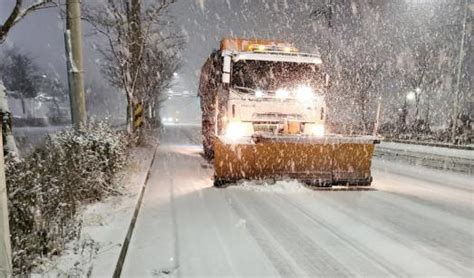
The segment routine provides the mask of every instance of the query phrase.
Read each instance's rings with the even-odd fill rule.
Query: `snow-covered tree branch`
[[[142,105],[145,110],[154,110],[165,88],[169,86],[172,75],[180,66],[179,53],[183,44],[183,37],[180,31],[172,27],[172,19],[167,13],[167,9],[176,1],[172,0],[163,0],[152,3],[143,4],[138,0],[133,0],[117,3],[110,1],[104,1],[85,7],[84,20],[88,22],[101,37],[105,38],[105,43],[99,46],[98,51],[103,56],[102,71],[110,84],[123,90],[126,95],[128,104],[127,115],[127,120],[129,124],[129,131],[132,131],[131,125],[133,117],[133,111],[136,104]]]
[[[4,23],[0,25],[0,43],[4,41],[9,31],[22,19],[32,12],[42,8],[48,8],[46,7],[56,6],[56,3],[52,0],[36,0],[34,3],[27,5],[24,4],[23,0],[16,0],[13,8],[11,12],[8,16]]]

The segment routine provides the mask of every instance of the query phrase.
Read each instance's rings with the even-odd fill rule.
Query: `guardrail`
[[[374,157],[395,161],[400,161],[412,164],[438,169],[460,172],[470,174],[474,174],[474,160],[472,157],[474,151],[470,149],[463,149],[455,148],[457,153],[452,153],[440,151],[444,148],[449,150],[449,148],[430,145],[422,145],[433,148],[434,152],[422,150],[416,150],[416,148],[408,148],[412,144],[398,143],[407,145],[407,149],[394,148],[382,143],[382,144],[376,146]],[[466,151],[465,155],[460,155],[462,151]]]
[[[414,145],[431,146],[436,147],[440,147],[454,149],[470,150],[474,150],[474,145],[456,145],[448,143],[434,142],[422,142],[410,140],[394,139],[384,139],[385,142],[391,142],[407,144]]]

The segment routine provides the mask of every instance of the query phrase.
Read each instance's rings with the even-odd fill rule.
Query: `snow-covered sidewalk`
[[[121,251],[122,245],[129,227],[140,192],[143,186],[155,152],[155,146],[133,148],[130,158],[130,163],[123,173],[120,182],[124,188],[124,195],[109,198],[102,202],[85,205],[77,220],[82,222],[80,238],[74,240],[68,244],[63,254],[47,264],[43,265],[33,276],[69,277],[71,276],[112,277]]]

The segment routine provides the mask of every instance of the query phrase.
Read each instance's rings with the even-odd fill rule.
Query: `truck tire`
[[[214,129],[215,129],[213,121],[205,120],[203,118],[202,125],[202,137],[204,156],[208,161],[212,160],[214,157]]]

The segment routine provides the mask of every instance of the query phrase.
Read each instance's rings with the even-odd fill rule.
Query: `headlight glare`
[[[312,128],[312,132],[311,130],[312,135],[314,135],[318,137],[324,137],[325,133],[325,129],[323,125],[314,125]]]
[[[256,90],[255,93],[255,97],[259,98],[263,97],[264,94],[262,90]]]
[[[277,98],[288,98],[289,96],[289,91],[287,89],[281,88],[282,89],[278,89],[275,94]]]
[[[238,139],[245,136],[249,136],[253,132],[251,123],[246,124],[239,121],[228,122],[226,129],[225,136],[230,139],[233,140]]]
[[[325,133],[325,129],[324,124],[306,124],[305,127],[304,132],[305,134],[314,136],[319,137],[324,137]]]
[[[304,102],[311,101],[314,96],[314,92],[312,88],[306,85],[303,85],[298,87],[296,93],[296,97],[299,101]]]

